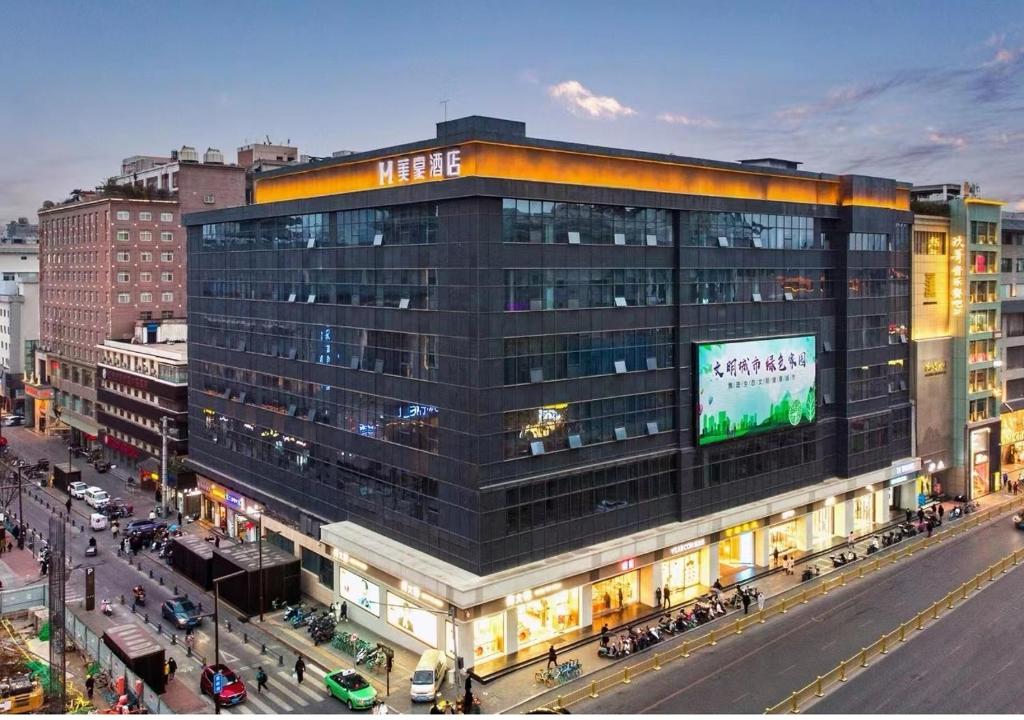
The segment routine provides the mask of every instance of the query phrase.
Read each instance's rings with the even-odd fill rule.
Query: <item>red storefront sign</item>
[[[138,458],[141,454],[139,450],[133,446],[119,439],[109,435],[103,434],[103,444],[124,455],[133,458]]]
[[[39,388],[29,385],[25,385],[24,390],[27,396],[40,400],[53,400],[53,389],[48,387],[43,388]]]

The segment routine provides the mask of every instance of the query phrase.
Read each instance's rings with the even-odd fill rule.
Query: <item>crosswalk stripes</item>
[[[322,700],[324,696],[322,693],[317,693],[315,689],[310,686],[308,678],[301,685],[296,683],[292,687],[305,695],[314,701]]]

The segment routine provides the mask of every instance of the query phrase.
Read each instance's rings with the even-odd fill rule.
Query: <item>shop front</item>
[[[550,641],[567,632],[578,628],[580,624],[580,588],[562,589],[560,582],[554,585],[509,597],[506,601],[515,609],[517,641],[519,649],[542,642]]]
[[[852,532],[858,537],[872,532],[874,528],[874,493],[869,492],[858,496],[852,499],[853,507],[853,525]]]
[[[755,565],[756,561],[755,538],[755,532],[761,524],[757,521],[753,521],[726,529],[721,535],[718,545],[719,561],[721,565],[733,567],[747,567]]]
[[[260,511],[258,504],[203,477],[199,476],[197,480],[197,487],[202,494],[200,506],[200,519],[210,523],[232,538],[254,543],[259,526],[247,517],[246,513],[252,514]]]
[[[340,565],[337,587],[340,597],[345,601],[349,608],[349,612],[358,618],[357,613],[352,613],[351,608],[356,607],[378,618],[381,614],[381,592],[380,585]]]
[[[802,517],[793,519],[769,527],[769,546],[770,552],[773,556],[777,552],[780,557],[785,555],[807,550],[806,539],[806,519]]]
[[[1024,428],[1024,410],[1018,410],[1000,415],[1000,442],[1002,462],[1002,472],[1006,473],[1009,479],[1016,480],[1024,479]]]
[[[31,428],[40,433],[49,434],[47,424],[48,417],[52,414],[53,391],[52,387],[25,383],[25,395],[29,401],[26,406],[31,405],[32,411],[31,417],[25,418]]]
[[[706,539],[702,538],[669,548],[668,553],[672,556],[662,562],[661,569],[662,582],[671,592],[672,602],[685,601],[704,593],[710,585],[709,554]]]
[[[474,619],[472,628],[474,641],[474,662],[478,663],[505,655],[505,638],[506,612],[500,612]]]
[[[814,510],[811,514],[811,528],[812,548],[815,552],[828,549],[835,545],[838,536],[835,530],[835,506],[825,506]]]
[[[975,499],[988,494],[993,490],[991,482],[991,463],[989,446],[991,429],[987,427],[971,430],[969,437],[969,469],[971,481],[971,497]]]
[[[593,618],[623,609],[638,602],[640,593],[640,574],[638,570],[634,570],[593,584],[592,589],[592,614]]]

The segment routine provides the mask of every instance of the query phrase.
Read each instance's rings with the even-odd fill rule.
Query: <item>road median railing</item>
[[[825,692],[838,683],[847,682],[849,672],[869,667],[872,661],[910,639],[914,633],[939,620],[943,614],[953,611],[959,603],[965,602],[968,598],[1024,560],[1024,549],[1014,552],[990,566],[921,611],[857,653],[803,687],[792,692],[790,696],[765,710],[765,714],[797,713],[809,703],[824,696]]]
[[[583,700],[595,698],[619,685],[629,684],[638,676],[661,669],[667,664],[689,656],[696,651],[715,646],[727,636],[736,635],[775,616],[785,615],[795,608],[874,573],[939,543],[958,537],[967,531],[1010,511],[1024,509],[1024,498],[1014,498],[986,510],[974,512],[958,520],[955,525],[930,537],[923,535],[904,540],[853,562],[850,571],[831,573],[806,582],[772,598],[772,603],[761,610],[735,618],[734,612],[712,622],[707,633],[696,635],[696,630],[685,631],[681,642],[659,652],[646,650],[647,659],[596,679],[583,678],[571,682],[573,689],[555,696],[554,708],[565,709]],[[832,673],[844,675],[851,667],[847,661],[841,672],[839,666],[821,679],[823,689],[832,683]],[[812,696],[818,685],[816,681],[794,694],[798,704],[806,701],[805,695],[796,695],[811,689]],[[985,582],[989,572],[1000,572],[993,566],[969,582]],[[866,653],[865,660],[876,655],[880,640],[857,656]],[[999,562],[1010,561],[1014,565],[1024,557],[1023,550]],[[955,591],[963,594],[968,591],[962,586]],[[882,646],[887,652],[891,644]],[[790,702],[790,697],[779,705]]]

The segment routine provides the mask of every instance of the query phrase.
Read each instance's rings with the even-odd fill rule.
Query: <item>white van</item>
[[[438,650],[427,650],[422,654],[411,679],[411,698],[414,702],[421,701],[433,702],[436,698],[445,678],[447,667],[447,661],[444,653]]]
[[[84,493],[84,499],[89,506],[97,509],[104,506],[109,502],[110,498],[109,494],[104,490],[96,486],[91,486]]]
[[[105,515],[98,513],[92,513],[90,517],[90,526],[93,531],[101,531],[107,529],[108,525],[108,520]]]

